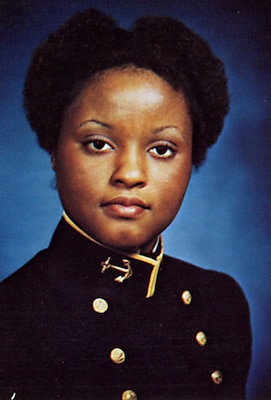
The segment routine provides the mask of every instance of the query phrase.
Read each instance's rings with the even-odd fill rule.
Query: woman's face
[[[65,113],[57,148],[52,154],[53,166],[56,172],[58,190],[64,208],[73,221],[95,239],[108,246],[131,251],[150,251],[157,237],[173,220],[182,202],[191,175],[192,123],[184,97],[153,72],[131,67],[124,69],[112,69],[105,72],[92,83],[88,84]]]

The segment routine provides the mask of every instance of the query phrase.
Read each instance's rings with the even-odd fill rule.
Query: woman
[[[239,286],[227,275],[203,269],[164,255],[161,233],[175,217],[182,203],[190,178],[192,166],[199,167],[205,159],[208,148],[215,143],[222,129],[224,118],[228,111],[227,84],[222,62],[214,56],[206,42],[180,22],[169,18],[141,18],[130,31],[119,28],[113,20],[96,10],[90,9],[76,15],[49,37],[35,52],[27,74],[24,91],[25,107],[28,119],[42,146],[50,155],[64,212],[48,249],[42,251],[18,271],[3,282],[1,292],[1,319],[4,323],[1,354],[3,378],[1,389],[4,399],[211,399],[245,399],[245,388],[251,355],[251,337],[248,305]]]

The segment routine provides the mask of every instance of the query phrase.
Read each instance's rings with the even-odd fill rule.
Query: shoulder
[[[185,282],[190,283],[193,287],[195,286],[202,289],[204,288],[208,288],[208,291],[217,290],[221,290],[230,291],[233,295],[237,292],[238,294],[243,293],[241,288],[234,278],[226,273],[200,267],[192,264],[188,262],[177,259],[167,255],[165,255],[161,267],[161,273],[170,278],[175,278],[177,283],[181,280],[185,280]]]
[[[166,275],[169,277],[176,278],[177,281],[185,279],[186,282],[195,282],[201,286],[210,281],[214,281],[218,283],[228,281],[234,282],[233,278],[228,275],[224,273],[213,270],[207,269],[193,264],[183,260],[178,259],[168,255],[165,255],[162,262],[160,270],[162,274]]]
[[[44,265],[45,262],[46,264],[47,254],[47,250],[41,250],[32,258],[26,263],[10,275],[4,279],[1,283],[2,286],[12,284],[23,279],[26,279],[30,277],[28,276],[33,276],[33,272],[37,273],[42,272]]]
[[[28,262],[13,273],[2,281],[0,287],[0,300],[2,304],[17,303],[21,303],[25,302],[25,299],[32,297],[34,293],[39,293],[41,287],[45,285],[47,278],[46,279],[47,274],[46,271],[49,264],[48,260],[49,256],[47,250],[43,250],[38,253]]]
[[[194,303],[198,304],[200,309],[210,315],[227,315],[232,316],[236,315],[238,320],[242,315],[248,322],[250,318],[249,305],[242,289],[235,279],[226,273],[202,268],[189,263],[166,255],[161,266],[161,270],[159,274],[160,283],[166,293],[175,292],[177,296],[188,290],[192,294]]]
[[[69,230],[63,221],[61,220],[56,229],[51,240],[49,247],[40,251],[32,258],[30,260],[1,282],[0,293],[8,291],[12,289],[20,290],[24,290],[24,287],[30,286],[34,291],[36,286],[37,287],[46,285],[50,279],[54,279],[54,269],[57,269],[59,259],[64,257],[63,255],[67,252],[65,246],[64,240]],[[57,235],[57,250],[54,243]]]

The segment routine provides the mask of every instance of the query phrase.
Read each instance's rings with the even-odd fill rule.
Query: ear
[[[53,170],[56,171],[56,156],[55,151],[52,151],[50,154],[51,161],[51,165]]]

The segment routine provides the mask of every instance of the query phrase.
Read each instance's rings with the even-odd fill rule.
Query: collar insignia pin
[[[102,262],[101,264],[102,268],[101,273],[104,273],[107,269],[111,268],[121,272],[125,274],[123,275],[119,275],[119,276],[115,278],[115,281],[119,283],[123,283],[123,281],[129,278],[133,275],[133,272],[130,263],[130,261],[126,259],[122,259],[122,264],[123,262],[124,267],[120,267],[112,264],[110,264],[110,257],[108,257],[107,260]]]

